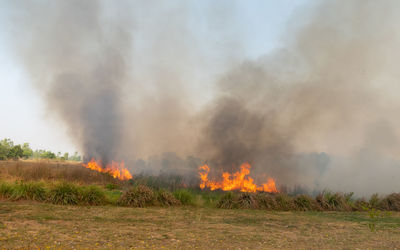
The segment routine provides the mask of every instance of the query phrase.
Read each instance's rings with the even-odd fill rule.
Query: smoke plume
[[[204,22],[193,19],[195,4],[185,1],[173,1],[168,4],[146,1],[109,3],[105,1],[64,1],[18,2],[14,15],[18,40],[16,47],[32,80],[47,101],[49,110],[65,122],[71,135],[87,157],[95,157],[104,161],[124,159],[136,171],[172,171],[184,168],[195,171],[193,156],[209,163],[216,172],[237,170],[241,163],[250,161],[258,177],[265,175],[276,178],[278,184],[289,186],[303,185],[309,188],[329,188],[342,191],[355,191],[360,194],[376,192],[390,192],[400,188],[400,160],[397,153],[400,121],[397,117],[399,107],[397,62],[400,40],[397,25],[400,21],[398,1],[351,0],[347,1],[314,1],[295,12],[283,33],[281,47],[254,60],[246,59],[240,51],[246,45],[239,37],[240,32],[234,4],[212,3],[202,10]],[[180,165],[175,170],[170,164]]]

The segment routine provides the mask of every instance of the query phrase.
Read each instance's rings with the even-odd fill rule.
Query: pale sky
[[[45,104],[41,98],[40,90],[34,89],[23,67],[18,61],[12,48],[13,39],[10,35],[10,20],[7,4],[13,0],[0,1],[0,106],[1,115],[0,122],[0,139],[9,138],[18,143],[29,142],[34,149],[49,149],[55,152],[73,152],[79,150],[68,136],[64,124],[56,120],[53,116],[46,113]],[[255,59],[280,46],[280,40],[293,11],[311,0],[299,0],[295,1],[289,0],[247,0],[245,1],[233,1],[237,6],[235,15],[236,19],[234,24],[238,31],[232,35],[239,36],[236,39],[241,41],[245,58]],[[213,0],[208,1],[193,1],[193,14],[200,18],[207,15],[208,6],[212,5]]]

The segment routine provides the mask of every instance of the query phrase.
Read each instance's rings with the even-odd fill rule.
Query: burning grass
[[[199,173],[201,181],[200,186],[201,189],[208,188],[212,190],[216,190],[218,189],[226,191],[238,190],[242,192],[258,192],[260,191],[274,193],[278,192],[276,186],[274,178],[268,178],[267,182],[263,183],[259,186],[255,184],[253,179],[249,176],[251,167],[250,163],[243,163],[240,167],[240,171],[231,174],[227,172],[222,172],[222,181],[215,181],[209,180],[208,174],[209,176],[210,169],[208,165],[204,165],[199,167]]]
[[[121,181],[107,173],[102,173],[84,168],[78,164],[67,165],[66,163],[45,162],[40,164],[21,161],[23,162],[9,162],[6,168],[0,161],[0,177],[9,181],[0,181],[0,199],[13,201],[28,200],[64,205],[79,205],[92,206],[109,204],[111,205],[137,207],[164,206],[185,206],[208,207],[230,209],[252,209],[282,211],[364,211],[370,209],[390,211],[400,211],[400,193],[395,193],[385,196],[373,195],[367,200],[363,198],[359,199],[353,198],[352,193],[343,193],[324,191],[314,197],[304,194],[290,195],[283,192],[245,192],[241,189],[230,191],[214,190],[204,187],[183,188],[184,184],[182,178],[178,176],[149,177],[143,176],[127,181]],[[247,171],[244,175],[234,175],[240,180],[246,180]],[[68,182],[67,179],[74,179]]]

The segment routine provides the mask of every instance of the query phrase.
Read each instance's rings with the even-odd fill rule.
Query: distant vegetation
[[[15,160],[20,159],[55,159],[62,160],[77,161],[81,161],[81,157],[76,151],[73,156],[68,153],[64,153],[58,152],[57,154],[48,150],[32,150],[29,143],[18,144],[14,144],[13,140],[6,138],[0,141],[0,160],[15,159]]]

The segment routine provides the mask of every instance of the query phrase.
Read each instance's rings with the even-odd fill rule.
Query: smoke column
[[[168,4],[146,1],[109,3],[105,1],[43,1],[39,2],[17,1],[13,6],[16,34],[16,50],[32,81],[47,101],[49,110],[67,124],[71,135],[87,157],[96,157],[104,161],[124,159],[134,168],[157,171],[173,168],[169,164],[177,164],[195,173],[194,162],[180,159],[191,155],[208,162],[218,175],[221,171],[236,171],[242,162],[251,162],[256,176],[272,176],[281,184],[289,186],[303,185],[311,188],[355,191],[360,194],[398,191],[400,184],[399,143],[398,138],[400,123],[397,113],[400,107],[397,62],[400,40],[398,29],[400,5],[398,1],[351,0],[347,1],[312,1],[295,12],[283,33],[281,47],[254,60],[246,59],[240,51],[244,45],[241,39],[235,5],[230,3],[210,3],[201,16],[204,24],[193,17],[196,4],[185,1],[173,1]],[[197,32],[205,27],[218,27],[208,33]]]
[[[99,1],[52,1],[32,2],[19,2],[20,11],[26,16],[17,20],[21,26],[20,32],[25,35],[19,39],[25,41],[19,49],[23,54],[23,59],[34,83],[47,101],[49,109],[63,120],[68,126],[70,133],[83,150],[85,156],[103,160],[107,162],[117,156],[118,148],[121,138],[121,129],[123,120],[121,114],[121,92],[126,76],[126,72],[131,69],[129,57],[132,42],[129,21],[120,16],[115,20],[116,13],[104,13]]]
[[[313,188],[330,188],[337,190],[355,191],[359,193],[386,192],[398,190],[400,167],[397,151],[399,147],[398,136],[399,120],[396,112],[399,108],[399,101],[392,91],[398,90],[398,72],[395,67],[399,50],[399,32],[393,26],[400,21],[395,10],[399,10],[400,4],[396,1],[325,1],[298,11],[294,16],[283,39],[283,47],[254,61],[246,61],[226,73],[218,82],[218,97],[210,105],[205,113],[206,123],[203,128],[203,139],[200,147],[214,164],[226,169],[237,169],[243,161],[253,162],[258,173],[268,173],[287,185],[304,185]]]

